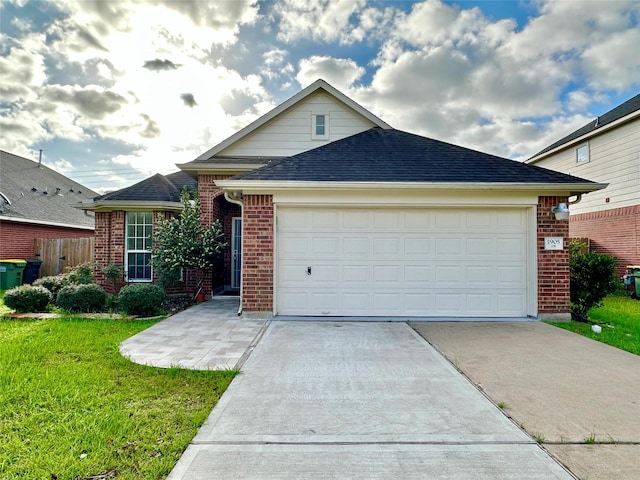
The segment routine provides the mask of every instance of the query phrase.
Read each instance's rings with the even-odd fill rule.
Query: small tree
[[[179,215],[171,218],[158,217],[152,250],[152,264],[165,288],[174,285],[178,281],[181,268],[195,268],[203,270],[211,267],[214,260],[227,245],[223,240],[222,227],[218,219],[210,226],[202,225],[201,220],[202,215],[200,202],[196,194],[190,195],[186,188],[182,189],[181,198],[183,207]]]
[[[600,306],[603,299],[609,294],[615,292],[618,282],[615,272],[618,260],[612,256],[588,251],[586,244],[572,239],[569,246],[570,260],[570,306],[572,314],[575,319],[584,321],[588,319],[588,311],[592,308]]]

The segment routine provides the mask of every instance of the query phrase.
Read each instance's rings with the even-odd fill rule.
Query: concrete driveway
[[[332,479],[398,478],[407,479],[569,479],[573,477],[509,419],[426,342],[405,323],[311,322],[291,322],[273,321],[236,378],[221,399],[169,477],[170,480],[295,478]]]
[[[544,439],[543,446],[582,480],[640,480],[640,357],[550,325],[538,322],[500,323],[422,323],[410,324],[495,402],[505,404],[505,413],[532,435]]]

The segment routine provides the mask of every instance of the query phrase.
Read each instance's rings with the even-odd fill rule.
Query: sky
[[[0,149],[37,161],[41,148],[44,164],[100,193],[126,187],[156,173],[177,172],[176,164],[187,163],[321,77],[395,128],[516,160],[523,160],[640,92],[640,0],[466,1],[291,0],[136,0],[64,0],[50,1],[0,0]]]

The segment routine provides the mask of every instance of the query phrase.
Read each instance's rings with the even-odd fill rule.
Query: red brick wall
[[[0,221],[0,259],[16,259],[37,258],[35,248],[35,239],[42,238],[52,239],[93,237],[94,233],[92,230],[84,230],[52,226],[36,225],[16,222]]]
[[[244,199],[243,218],[243,290],[242,309],[249,312],[273,312],[273,284],[274,260],[273,256],[274,240],[274,207],[271,195],[246,195]]]
[[[626,265],[640,265],[640,205],[570,216],[569,231],[572,238],[589,238],[592,251],[613,255],[618,258],[618,275],[624,274]]]
[[[550,315],[567,315],[569,311],[569,256],[568,252],[569,220],[556,220],[554,215],[551,211],[551,207],[561,202],[567,203],[567,197],[550,196],[552,197],[539,197],[537,212],[537,244],[538,266],[538,312],[541,316]],[[564,250],[544,250],[544,237],[562,237],[564,241]]]
[[[215,184],[216,180],[223,180],[230,177],[230,175],[198,175],[198,196],[201,204],[202,212],[202,223],[206,225],[212,224],[215,219],[222,219],[225,208],[224,192]],[[207,271],[204,275],[202,284],[203,290],[207,296],[211,295],[214,289],[224,284],[224,275],[220,275],[220,269],[227,271],[226,263],[217,262],[214,266],[216,272]],[[225,239],[228,243],[231,234],[225,230]]]
[[[95,275],[96,283],[102,286],[109,293],[114,293],[112,284],[106,280],[102,272],[102,267],[110,264],[114,264],[124,266],[125,262],[124,256],[125,246],[125,211],[114,211],[112,212],[96,212],[95,219],[95,245],[94,249],[96,266],[95,271]]]

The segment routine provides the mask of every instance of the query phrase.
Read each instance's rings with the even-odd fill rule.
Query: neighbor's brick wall
[[[84,230],[52,226],[34,225],[15,222],[0,221],[0,259],[21,259],[38,258],[35,249],[35,240],[39,238],[53,239],[72,238],[81,238],[92,237],[95,233],[91,230]]]
[[[619,276],[624,274],[626,265],[640,265],[640,205],[575,215],[571,215],[569,225],[569,233],[572,238],[589,238],[591,250],[612,255],[618,257],[618,267],[617,272]]]
[[[243,218],[243,255],[243,285],[242,310],[249,312],[273,312],[274,237],[275,232],[274,225],[274,208],[272,195],[246,195],[244,199]]]
[[[551,207],[561,202],[568,203],[567,197],[557,196],[539,197],[537,211],[537,243],[538,265],[538,312],[541,316],[562,314],[566,316],[569,312],[569,255],[568,251],[569,221],[565,220],[556,220],[554,215],[551,211]],[[544,237],[562,237],[564,241],[564,250],[544,250]]]

